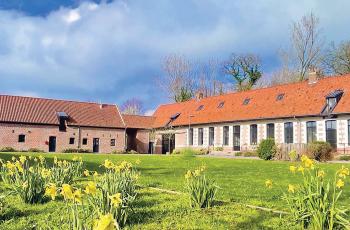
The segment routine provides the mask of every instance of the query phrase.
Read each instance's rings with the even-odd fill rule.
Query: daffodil
[[[74,198],[73,195],[72,187],[71,186],[67,184],[63,184],[62,187],[61,193],[63,196],[65,200],[72,199]]]
[[[295,173],[297,169],[297,167],[292,165],[289,167],[290,172]]]
[[[121,203],[122,205],[121,193],[117,193],[111,196],[109,196],[110,201],[111,199],[111,204],[115,207],[119,207],[120,205]]]
[[[41,171],[41,175],[43,178],[47,178],[51,176],[51,170],[49,169],[43,168]]]
[[[338,179],[337,184],[336,182],[336,187],[340,189],[345,185],[344,181],[342,179]]]
[[[54,164],[57,164],[58,160],[56,156],[54,156]]]
[[[11,163],[13,162],[7,161],[6,166],[7,169],[12,170],[16,167],[15,164]]]
[[[105,215],[101,215],[99,219],[95,222],[95,226],[94,226],[93,230],[114,230],[118,228],[116,228],[117,224],[112,214],[107,214]]]
[[[55,200],[55,199],[57,195],[57,188],[55,184],[51,184],[46,188],[45,193],[46,194],[44,195],[51,196],[51,199],[54,200]]]
[[[74,161],[78,161],[79,158],[76,156],[74,156],[72,160]]]
[[[324,170],[320,170],[317,172],[317,176],[320,178],[324,178],[325,174]]]
[[[268,188],[272,188],[273,183],[272,180],[269,179],[265,181],[265,186]]]
[[[345,180],[346,176],[349,176],[349,169],[343,166],[342,167],[338,172],[338,176],[341,178],[344,178]]]
[[[38,157],[42,165],[44,163],[45,159],[42,155],[38,155],[40,156]]]
[[[93,175],[95,177],[99,176],[98,172],[96,170]]]
[[[96,183],[92,181],[89,181],[85,189],[85,193],[88,194],[94,195],[95,194],[97,190],[96,187]]]
[[[192,177],[192,173],[189,169],[185,175],[185,179],[190,179]]]
[[[21,163],[24,164],[27,159],[26,156],[20,156],[19,158]]]
[[[80,189],[78,189],[74,191],[73,196],[73,201],[77,203],[82,204],[82,194]]]
[[[17,160],[16,159],[13,155],[11,159],[13,160],[11,161],[13,161]]]
[[[196,177],[200,176],[201,172],[201,170],[200,169],[196,169],[193,174],[194,177]]]
[[[140,159],[137,159],[135,163],[137,165],[139,165],[141,163]]]
[[[65,159],[63,162],[63,166],[67,167],[68,165],[68,163]]]
[[[304,167],[300,166],[299,166],[297,170],[297,171],[302,173],[303,175],[304,173]]]
[[[293,193],[295,192],[295,186],[290,184],[288,186],[288,192]]]
[[[32,167],[33,166],[29,167],[29,172],[33,173],[34,172],[34,168]]]
[[[84,170],[83,174],[85,174],[83,175],[87,177],[91,175],[90,174],[89,170]]]
[[[114,167],[113,161],[112,163],[110,160],[106,159],[104,162],[103,166],[108,169],[110,169]]]

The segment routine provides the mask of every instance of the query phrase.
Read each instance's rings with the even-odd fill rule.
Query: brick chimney
[[[197,91],[197,93],[195,95],[196,100],[199,101],[202,99],[203,99],[204,95],[202,91]]]
[[[308,73],[308,82],[309,84],[313,84],[317,83],[318,79],[319,81],[320,74],[319,70],[317,68],[314,67],[310,68],[310,69]]]

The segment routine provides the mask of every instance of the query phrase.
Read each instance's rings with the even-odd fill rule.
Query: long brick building
[[[230,93],[218,96],[203,98],[199,93],[197,98],[186,102],[160,105],[152,116],[142,116],[122,115],[116,105],[69,101],[4,95],[0,96],[0,148],[9,146],[19,150],[27,150],[31,148],[38,148],[50,152],[59,152],[68,148],[82,148],[97,152],[107,153],[117,151],[133,150],[143,153],[164,153],[171,152],[176,148],[192,147],[197,148],[210,148],[221,147],[226,151],[243,151],[255,149],[261,140],[267,138],[274,138],[277,144],[306,144],[317,140],[329,142],[336,149],[343,152],[350,150],[350,75],[318,79],[317,73],[310,73],[308,80],[303,82],[287,84],[241,92]]]

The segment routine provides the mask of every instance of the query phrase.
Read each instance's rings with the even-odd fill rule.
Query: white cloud
[[[153,82],[154,77],[160,75],[162,58],[170,53],[185,54],[191,58],[202,59],[209,57],[225,58],[232,52],[255,52],[266,58],[276,57],[276,50],[288,43],[288,30],[292,20],[297,20],[302,15],[313,10],[320,18],[325,34],[329,40],[336,41],[350,39],[348,32],[350,1],[345,0],[331,1],[297,1],[261,0],[253,2],[245,1],[234,1],[214,0],[200,1],[196,0],[162,1],[151,0],[147,1],[118,1],[100,4],[84,2],[75,9],[61,8],[52,12],[45,17],[29,16],[13,11],[0,11],[0,91],[24,91],[37,92],[40,96],[61,97],[86,100],[99,100],[117,103],[136,96],[143,100],[148,107],[155,107],[159,102],[164,102],[168,99],[162,96]]]

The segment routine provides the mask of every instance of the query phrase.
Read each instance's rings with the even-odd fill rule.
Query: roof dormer
[[[59,131],[65,132],[66,130],[66,121],[68,121],[69,117],[67,113],[65,112],[57,112],[57,116],[59,121]]]
[[[343,90],[342,90],[339,89],[332,92],[327,95],[326,96],[326,106],[325,104],[323,111],[322,109],[322,114],[326,114],[328,115],[333,112],[333,111],[339,102],[343,94]]]

